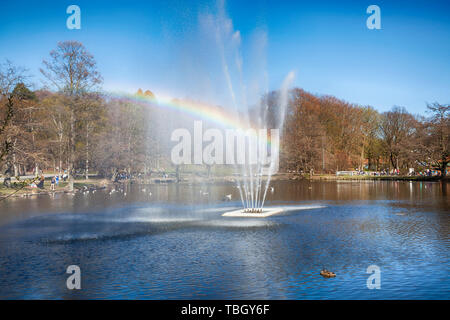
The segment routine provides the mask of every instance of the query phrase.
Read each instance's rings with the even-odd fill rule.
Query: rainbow
[[[253,124],[250,118],[248,121],[243,114],[239,117],[239,112],[230,113],[220,107],[210,105],[193,101],[162,97],[154,98],[144,95],[124,93],[112,92],[108,92],[103,94],[111,98],[135,104],[141,105],[145,107],[156,107],[165,110],[179,111],[194,117],[198,117],[202,119],[211,121],[225,128],[239,129],[244,131],[250,128],[258,129],[258,125]],[[267,145],[270,149],[272,143],[269,129],[267,136]]]
[[[246,129],[254,125],[243,120],[244,116],[240,117],[237,112],[231,113],[227,112],[223,108],[193,101],[170,98],[158,97],[157,99],[142,95],[123,93],[105,93],[106,96],[124,101],[149,107],[155,107],[167,110],[179,111],[194,117],[198,117],[198,118],[211,121],[225,128]]]

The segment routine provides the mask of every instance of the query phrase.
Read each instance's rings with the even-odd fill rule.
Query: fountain
[[[281,207],[264,207],[267,194],[270,184],[272,175],[278,170],[279,152],[279,131],[283,126],[285,113],[288,101],[288,89],[294,77],[293,72],[290,72],[284,81],[277,99],[277,109],[280,113],[276,126],[276,131],[271,130],[271,154],[269,163],[266,163],[267,141],[258,141],[259,151],[255,152],[256,148],[249,147],[251,153],[253,149],[253,156],[257,156],[256,165],[248,164],[242,166],[242,171],[243,181],[237,180],[237,186],[240,191],[241,201],[243,205],[242,209],[237,210],[224,213],[223,216],[230,217],[266,217],[284,212]],[[263,106],[263,111],[258,119],[258,126],[267,127],[267,106]],[[266,175],[265,186],[262,177]],[[241,185],[243,185],[244,192],[241,191]],[[268,169],[264,166],[268,164]],[[255,168],[256,174],[253,174]]]
[[[260,141],[259,135],[255,147],[249,146],[245,164],[235,168],[242,178],[236,181],[243,209],[224,213],[223,216],[244,217],[265,217],[283,212],[283,208],[272,208],[264,206],[272,175],[278,171],[279,153],[279,135],[282,131],[288,102],[289,89],[294,79],[294,72],[289,72],[277,93],[269,93],[268,84],[264,53],[268,36],[265,33],[260,37],[261,41],[259,55],[256,60],[262,59],[263,63],[257,69],[262,71],[254,82],[259,89],[258,93],[253,95],[253,101],[249,103],[251,99],[251,93],[248,89],[243,71],[243,58],[241,52],[241,34],[239,30],[234,30],[232,20],[226,16],[223,6],[220,6],[218,15],[214,17],[208,16],[208,30],[214,30],[216,40],[220,53],[223,74],[227,87],[231,106],[234,106],[234,116],[239,118],[242,128],[246,128],[251,131],[271,129],[270,139],[271,151],[270,160],[267,162],[267,140]],[[255,162],[250,161],[251,157],[257,158]],[[232,79],[238,79],[236,84]],[[247,143],[252,144],[250,138]],[[270,103],[269,98],[274,98]],[[270,104],[273,109],[268,109]],[[256,87],[253,82],[252,87]]]
[[[267,208],[265,202],[273,174],[278,171],[279,153],[279,138],[282,131],[287,107],[289,90],[294,78],[294,72],[289,72],[277,92],[269,92],[268,75],[264,53],[268,36],[263,32],[253,39],[255,57],[248,58],[250,65],[247,69],[253,72],[244,73],[244,57],[241,53],[241,34],[239,30],[235,30],[231,19],[226,15],[223,2],[218,2],[217,14],[200,15],[199,22],[200,35],[196,39],[201,39],[192,48],[192,61],[199,62],[196,69],[189,68],[183,86],[188,95],[205,103],[184,101],[184,110],[194,111],[194,115],[210,121],[205,123],[205,133],[201,121],[194,119],[193,134],[186,128],[177,129],[172,132],[171,141],[178,141],[171,154],[172,163],[176,165],[191,164],[191,155],[193,155],[193,164],[208,166],[208,173],[213,164],[223,164],[234,165],[234,174],[240,176],[236,180],[236,185],[242,205],[242,209],[224,214],[224,216],[263,217],[283,212],[282,208]],[[241,132],[233,138],[233,147],[228,148],[228,138],[224,139],[227,146],[223,148],[223,135],[217,127],[210,128],[210,123],[219,124],[221,129],[243,131],[245,150],[234,147],[234,138],[241,141]],[[228,150],[233,152],[232,163],[228,161]],[[271,132],[261,140],[261,131]],[[227,161],[222,161],[224,148],[227,154]],[[234,160],[235,153],[238,157],[243,157],[244,161]],[[189,53],[183,50],[183,61]],[[176,121],[184,122],[177,114]],[[203,149],[203,142],[211,143]],[[202,79],[198,84],[191,79]],[[267,149],[270,144],[270,158]],[[211,39],[217,46],[211,45]],[[211,150],[215,150],[213,157]],[[167,105],[173,105],[172,101]],[[192,136],[194,141],[192,146]]]
[[[246,164],[241,167],[242,180],[237,179],[237,187],[240,191],[240,195],[243,208],[238,210],[224,213],[223,216],[228,217],[266,217],[284,212],[282,208],[270,207],[264,207],[267,194],[270,184],[272,175],[278,171],[279,163],[279,130],[283,127],[285,109],[287,105],[288,86],[294,77],[291,72],[284,82],[280,92],[280,96],[277,100],[278,104],[278,108],[281,112],[276,129],[271,131],[271,140],[270,138],[271,154],[267,162],[267,141],[265,140],[256,142],[258,148],[249,147],[250,156],[256,157],[256,165],[252,164],[248,159]],[[258,126],[268,126],[265,122],[266,114],[263,112],[262,116],[258,119]],[[265,176],[265,184],[263,178]]]
[[[266,208],[261,208],[245,209],[241,209],[224,213],[222,216],[229,217],[266,217],[284,212],[283,208],[277,207],[268,207]]]

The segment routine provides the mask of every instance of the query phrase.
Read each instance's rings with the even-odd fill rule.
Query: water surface
[[[286,209],[284,214],[261,219],[224,218],[220,214],[239,207],[238,190],[232,185],[199,186],[177,185],[127,186],[124,191],[111,194],[105,191],[71,196],[63,194],[37,196],[33,199],[18,198],[0,202],[0,299],[78,299],[82,298],[115,299],[450,299],[450,227],[448,185],[432,182],[385,182],[379,181],[343,182],[274,182],[275,191],[268,194],[268,205],[281,206]],[[70,265],[80,265],[82,276],[82,289],[71,291],[66,288],[66,268]],[[381,268],[381,290],[368,290],[366,268],[375,264]],[[323,266],[337,273],[337,278],[325,279],[319,273]],[[231,192],[234,201],[224,203],[221,198]]]

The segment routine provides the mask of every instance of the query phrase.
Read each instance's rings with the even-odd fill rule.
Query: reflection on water
[[[268,195],[268,205],[284,206],[284,214],[262,219],[225,218],[220,214],[239,207],[239,190],[232,185],[208,186],[173,185],[145,186],[127,185],[126,195],[119,193],[99,192],[88,194],[39,196],[32,200],[20,198],[0,203],[0,298],[61,298],[226,299],[387,299],[448,299],[450,290],[449,270],[450,236],[449,197],[444,184],[424,182],[280,182],[274,183],[274,192]],[[67,265],[78,264],[82,271],[82,291],[68,291],[65,286]],[[366,288],[367,266],[377,264],[382,272],[382,290],[370,290]],[[335,279],[324,279],[318,274],[323,266],[337,273]],[[232,193],[233,202],[221,202],[223,195]]]

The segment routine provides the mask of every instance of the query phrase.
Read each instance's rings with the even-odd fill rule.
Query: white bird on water
[[[271,187],[271,193],[274,193],[274,189],[275,191],[274,187]]]

